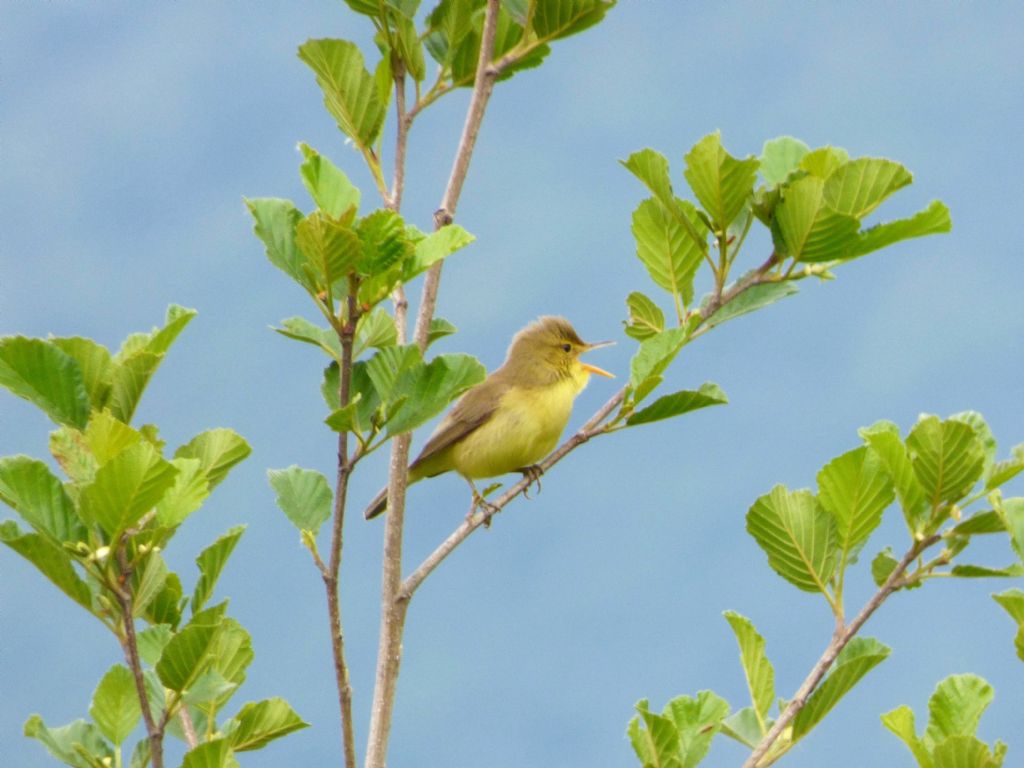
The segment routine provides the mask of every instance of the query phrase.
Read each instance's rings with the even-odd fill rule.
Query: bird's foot
[[[535,484],[538,494],[542,491],[541,477],[544,473],[543,468],[538,464],[528,466],[515,470],[521,473],[528,482],[523,492],[524,498],[530,499],[529,493],[530,487]]]
[[[490,527],[493,515],[501,511],[500,507],[488,501],[477,489],[474,484],[471,483],[473,502],[471,509],[467,516],[469,521],[478,510],[485,515],[483,522],[485,527]],[[486,488],[484,492],[488,492]]]

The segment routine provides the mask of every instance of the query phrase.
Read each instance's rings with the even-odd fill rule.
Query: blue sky
[[[542,312],[568,315],[585,338],[620,340],[593,360],[624,377],[633,346],[620,330],[626,293],[649,287],[628,228],[642,189],[616,161],[647,145],[668,155],[679,190],[683,153],[715,128],[734,155],[758,154],[765,139],[785,134],[901,161],[915,173],[915,184],[883,207],[883,216],[908,215],[938,197],[953,211],[953,233],[905,243],[838,270],[839,279],[705,335],[674,364],[666,384],[679,388],[715,380],[730,395],[730,405],[592,442],[549,473],[540,497],[515,503],[490,530],[475,534],[423,587],[410,610],[390,765],[625,766],[636,764],[623,734],[634,703],[712,688],[739,708],[747,697],[734,640],[720,612],[732,608],[750,617],[766,637],[780,695],[791,695],[828,640],[832,623],[825,604],[777,579],[743,526],[747,507],[776,483],[806,487],[826,460],[857,444],[856,428],[886,417],[906,428],[923,412],[982,411],[1005,449],[1024,439],[1024,281],[1020,208],[1024,64],[1018,49],[1024,11],[1015,3],[689,3],[624,0],[598,28],[556,45],[544,67],[499,85],[486,118],[457,219],[479,239],[447,265],[438,312],[461,328],[441,349],[471,352],[493,369],[515,330]],[[172,446],[209,427],[230,425],[252,442],[253,454],[184,527],[167,556],[190,585],[199,549],[234,523],[249,525],[217,591],[253,634],[257,656],[238,701],[284,695],[313,727],[241,760],[247,766],[339,764],[338,730],[320,582],[293,529],[274,504],[264,471],[296,463],[331,473],[332,446],[318,389],[322,359],[267,330],[284,317],[309,313],[300,292],[266,262],[241,202],[242,196],[284,196],[310,207],[298,178],[296,142],[305,141],[334,159],[373,200],[371,180],[322,107],[319,91],[294,49],[308,37],[352,37],[369,50],[368,25],[334,0],[262,3],[181,1],[172,3],[7,2],[0,15],[0,333],[88,335],[108,344],[158,323],[172,301],[200,310],[148,390],[137,419],[157,423]],[[921,715],[934,685],[949,673],[976,671],[997,688],[980,733],[1009,740],[1011,765],[1024,753],[1024,666],[1013,656],[1011,623],[987,595],[1011,584],[947,580],[892,598],[865,629],[895,650],[785,762],[792,766],[912,765],[909,753],[879,724],[879,714],[907,702]],[[46,766],[51,759],[20,730],[30,712],[58,725],[85,714],[94,684],[119,655],[111,638],[10,551],[0,552],[0,746],[11,766]],[[382,525],[352,518],[347,530],[343,609],[355,690],[359,749],[365,742],[376,645]],[[459,93],[425,113],[412,134],[405,215],[425,229],[440,198],[468,94]],[[463,482],[447,476],[412,490],[406,561],[411,568],[463,518],[467,501]],[[0,454],[46,455],[48,422],[23,401],[1,396]],[[350,494],[357,509],[384,481],[384,455],[364,464]],[[599,379],[580,397],[572,425],[581,424],[618,386]],[[865,550],[906,546],[894,509]],[[738,765],[743,751],[722,739],[705,764]],[[871,594],[863,566],[851,584],[851,609]],[[1011,562],[1002,544],[981,552],[989,563]],[[764,259],[766,242],[750,241],[750,263]]]

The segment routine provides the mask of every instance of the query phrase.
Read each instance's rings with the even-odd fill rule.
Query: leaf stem
[[[767,762],[762,761],[784,731],[804,706],[811,694],[821,681],[840,653],[871,616],[890,595],[905,584],[903,577],[909,565],[925,550],[941,539],[941,535],[936,534],[913,543],[883,584],[848,625],[844,625],[838,617],[836,629],[830,642],[785,709],[743,764],[743,768],[761,768],[772,763],[780,755],[776,755]]]

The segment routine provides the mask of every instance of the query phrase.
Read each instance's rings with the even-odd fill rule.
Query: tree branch
[[[904,585],[903,577],[910,564],[925,550],[940,540],[942,534],[935,534],[915,543],[902,558],[884,583],[849,624],[845,626],[839,621],[831,641],[788,705],[743,764],[743,768],[759,768],[772,762],[761,764],[762,760],[791,722],[805,705],[809,697],[821,681],[839,654],[878,608],[892,593]]]
[[[401,658],[401,643],[408,603],[400,594],[402,583],[402,547],[406,488],[408,480],[408,464],[411,434],[403,434],[394,440],[390,459],[388,491],[388,512],[385,523],[382,574],[382,608],[377,667],[365,768],[385,768],[386,756]],[[489,66],[493,54],[500,0],[488,0],[474,86],[462,133],[440,208],[435,215],[435,230],[451,223],[466,176],[481,123],[498,74]],[[440,261],[426,273],[413,339],[425,351],[431,321],[434,314],[440,280]]]

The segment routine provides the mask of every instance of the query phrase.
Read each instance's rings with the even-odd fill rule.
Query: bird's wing
[[[480,384],[468,390],[438,426],[410,467],[410,471],[433,458],[471,433],[489,420],[497,409],[502,384],[492,376]]]

